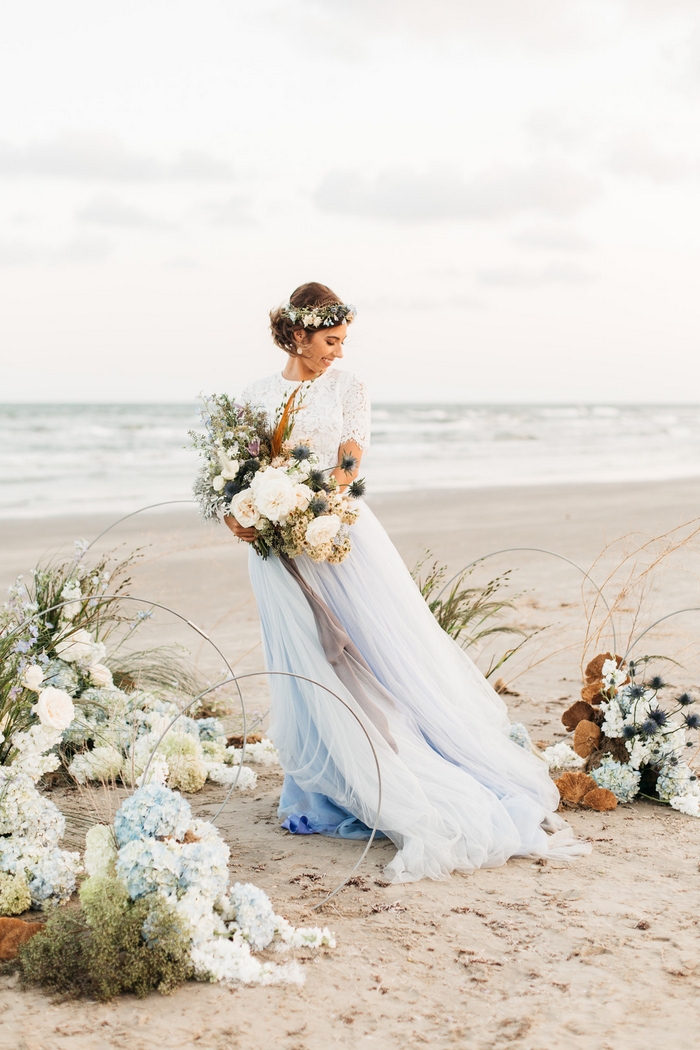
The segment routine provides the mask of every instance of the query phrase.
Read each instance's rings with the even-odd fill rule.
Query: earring
[[[297,348],[297,354],[299,355],[303,354],[301,353],[303,352],[301,347]]]

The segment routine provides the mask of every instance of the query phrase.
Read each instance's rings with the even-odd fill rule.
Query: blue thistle
[[[316,469],[309,473],[307,481],[308,485],[315,491],[328,491],[328,485],[325,479],[323,471]]]
[[[659,727],[663,727],[668,721],[668,715],[664,710],[659,707],[657,707],[649,711],[649,718]]]
[[[638,684],[633,684],[629,689],[629,694],[630,698],[635,699],[641,699],[644,695],[644,687]]]
[[[298,463],[309,459],[311,455],[311,451],[308,446],[301,444],[296,446],[292,450],[291,455]]]
[[[685,724],[688,729],[696,729],[700,728],[700,715],[694,713],[685,715],[683,720]]]
[[[339,466],[344,473],[350,473],[356,469],[358,464],[356,457],[348,453],[343,453]]]
[[[648,684],[651,689],[655,691],[658,691],[666,687],[666,684],[660,676],[656,675],[650,679]]]
[[[309,503],[309,508],[315,517],[322,515],[328,511],[328,502],[325,495],[316,495]]]
[[[637,734],[637,728],[632,725],[627,725],[623,727],[623,737],[627,740],[632,740]]]
[[[659,726],[655,721],[651,719],[647,719],[641,726],[641,732],[648,736],[652,736],[658,732]]]
[[[347,491],[350,496],[357,499],[363,497],[366,491],[366,483],[364,479],[355,479],[349,486]]]
[[[678,697],[676,701],[680,706],[690,706],[695,702],[693,698],[686,692]]]

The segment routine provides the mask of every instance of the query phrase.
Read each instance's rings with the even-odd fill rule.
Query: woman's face
[[[343,343],[347,334],[347,324],[341,324],[336,326],[322,329],[312,333],[302,330],[294,333],[297,341],[297,349],[301,349],[301,354],[297,356],[309,370],[317,374],[324,373],[333,363],[335,359],[343,357]]]

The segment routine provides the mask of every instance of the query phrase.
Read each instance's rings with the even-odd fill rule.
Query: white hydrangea
[[[84,864],[89,876],[113,876],[115,872],[115,867],[117,856],[117,851],[113,828],[107,825],[96,825],[88,830],[86,837],[86,846],[84,854]]]
[[[304,982],[304,974],[298,963],[294,962],[279,966],[268,962],[262,963],[251,954],[250,946],[246,942],[236,939],[216,938],[193,948],[190,954],[195,971],[199,977],[219,982],[268,985],[287,983],[301,986]]]
[[[271,740],[264,738],[260,742],[246,743],[244,761],[267,766],[279,765],[279,759],[278,752]],[[226,748],[225,762],[235,765],[241,764],[242,749],[231,746]]]
[[[605,660],[602,666],[601,674],[605,685],[607,689],[615,688],[623,683],[628,676],[626,671],[618,667],[616,660]]]
[[[75,755],[68,768],[68,772],[81,784],[85,784],[89,781],[98,781],[104,783],[112,782],[122,773],[123,758],[122,751],[110,745],[102,745]]]
[[[257,782],[257,774],[251,769],[246,766],[241,767],[227,765],[223,763],[207,763],[207,775],[209,780],[220,785],[230,785],[237,779],[236,790],[246,790],[254,788]]]
[[[626,723],[626,716],[616,698],[614,698],[607,702],[603,701],[600,706],[605,715],[605,719],[601,726],[602,733],[611,738],[621,737]]]
[[[580,769],[585,760],[578,755],[569,745],[562,741],[554,745],[549,746],[542,752],[542,756],[547,763],[550,769]]]
[[[625,745],[630,755],[629,764],[633,769],[638,770],[650,760],[652,749],[649,739],[636,736],[630,741],[626,741]]]
[[[73,580],[66,583],[63,588],[60,595],[60,600],[68,603],[61,608],[60,615],[64,620],[72,621],[80,611],[83,597],[80,582],[77,580]]]
[[[12,761],[11,768],[15,773],[23,772],[35,782],[43,775],[56,769],[60,764],[60,757],[51,751],[61,741],[61,731],[45,725],[38,724],[23,732],[15,734],[12,739],[12,743],[18,752]]]
[[[700,796],[696,795],[681,795],[672,797],[669,801],[670,806],[680,812],[690,816],[700,817]]]

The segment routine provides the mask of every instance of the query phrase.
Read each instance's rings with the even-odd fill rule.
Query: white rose
[[[68,637],[56,644],[55,648],[57,656],[68,663],[83,662],[97,663],[105,654],[104,644],[94,641],[92,635],[86,630],[81,628],[73,633]]]
[[[231,513],[241,526],[245,528],[255,527],[261,519],[257,509],[253,495],[249,488],[241,491],[232,498],[231,503]]]
[[[254,476],[251,486],[256,506],[260,514],[273,522],[278,522],[283,519],[297,507],[297,497],[294,484],[283,469],[269,467],[264,470],[258,471]]]
[[[91,681],[95,686],[110,688],[113,686],[113,679],[112,674],[109,668],[102,664],[96,663],[88,667],[88,673]]]
[[[331,514],[315,517],[307,526],[305,537],[310,546],[315,547],[326,543],[335,537],[341,526],[341,520],[337,515]]]
[[[32,709],[38,716],[42,725],[59,730],[65,730],[72,723],[75,713],[74,704],[69,694],[62,690],[50,686],[40,691],[37,703]]]
[[[42,667],[37,664],[33,664],[24,669],[21,680],[23,686],[29,690],[38,692],[41,685],[44,679],[44,673]]]
[[[296,505],[298,509],[306,510],[314,494],[310,487],[302,483],[298,483],[293,487],[296,495]]]
[[[217,492],[221,492],[225,486],[225,479],[223,474],[218,474],[213,480],[212,485],[213,489]]]

